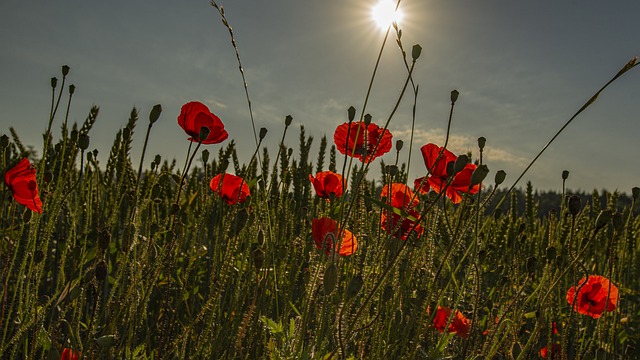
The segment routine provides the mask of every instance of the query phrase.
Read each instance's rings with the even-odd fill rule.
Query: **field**
[[[620,207],[617,193],[609,193],[604,205],[596,193],[589,202],[564,189],[554,211],[541,213],[531,184],[519,191],[521,174],[512,188],[500,188],[507,175],[482,161],[485,138],[479,138],[475,154],[452,154],[445,144],[398,143],[387,129],[393,113],[385,123],[374,124],[364,109],[344,109],[344,123],[337,123],[333,138],[320,138],[319,154],[309,152],[314,139],[299,128],[297,144],[290,146],[292,118],[283,116],[282,128],[268,131],[282,140],[276,150],[261,146],[268,129],[254,129],[256,144],[236,144],[220,119],[197,101],[183,105],[175,135],[187,139],[184,166],[157,156],[150,162],[144,154],[155,121],[175,121],[162,118],[162,106],[132,111],[127,126],[118,131],[109,155],[90,150],[91,129],[100,111],[94,106],[82,124],[69,124],[65,112],[75,89],[64,87],[71,70],[63,65],[60,81],[53,77],[51,110],[37,158],[12,129],[1,138],[1,166],[4,176],[1,210],[0,262],[2,286],[0,302],[0,352],[4,358],[68,359],[77,358],[151,359],[180,358],[251,359],[485,359],[594,359],[640,358],[640,220],[637,209],[640,188],[631,189],[632,204]],[[407,69],[402,97],[418,91],[411,75],[422,54],[419,44],[405,50],[396,31]],[[420,147],[425,166],[422,178],[408,178],[403,148]],[[557,135],[598,97],[607,86],[637,65],[634,58],[570,118]],[[235,147],[255,147],[254,157],[241,164]],[[133,146],[142,146],[142,157],[134,161],[129,154]],[[450,121],[458,98],[464,95],[452,90]],[[524,212],[518,212],[518,193],[524,196]],[[381,177],[371,178],[371,166],[380,167]],[[394,163],[379,160],[384,155]]]

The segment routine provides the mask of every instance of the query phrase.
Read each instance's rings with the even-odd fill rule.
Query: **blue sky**
[[[97,148],[104,164],[117,130],[125,125],[132,106],[142,113],[131,156],[137,162],[143,142],[145,123],[152,105],[163,104],[162,118],[154,125],[148,151],[147,164],[155,154],[182,162],[189,143],[176,121],[181,105],[194,99],[205,103],[223,120],[231,137],[239,144],[241,161],[248,161],[255,147],[242,83],[228,33],[208,1],[35,1],[0,1],[0,133],[7,133],[12,125],[25,143],[39,148],[48,117],[50,97],[49,78],[60,75],[60,67],[66,63],[72,69],[68,81],[76,86],[69,121],[83,122],[92,104],[100,105],[100,114],[92,132],[90,149]],[[487,137],[485,156],[491,179],[497,170],[505,169],[509,186],[548,140],[585,101],[633,57],[640,53],[637,29],[640,2],[633,0],[606,2],[593,0],[543,1],[461,1],[403,0],[403,43],[407,49],[416,43],[424,47],[413,77],[420,86],[410,179],[424,175],[425,171],[418,148],[428,142],[443,144],[451,90],[457,89],[461,94],[454,113],[450,149],[455,153],[476,152],[476,138]],[[314,1],[284,0],[220,0],[236,36],[249,87],[257,127],[269,128],[267,146],[275,153],[286,115],[293,115],[295,127],[286,142],[297,151],[298,126],[304,124],[307,134],[314,136],[314,156],[322,134],[332,139],[335,127],[346,120],[346,109],[353,105],[360,112],[383,35],[370,18],[370,10],[377,0],[336,0]],[[636,68],[615,83],[559,137],[523,179],[522,186],[529,179],[537,189],[562,189],[561,171],[570,170],[569,188],[589,191],[603,188],[628,192],[640,183],[637,167],[640,103],[636,100],[640,78]],[[367,111],[380,124],[387,118],[399,94],[405,75],[401,57],[392,37],[384,53]],[[406,141],[401,160],[406,162],[411,118],[412,97],[405,97],[389,127],[395,138]],[[383,158],[390,163],[395,158],[390,154]],[[210,145],[215,154],[221,145]],[[53,125],[59,130],[61,117]]]

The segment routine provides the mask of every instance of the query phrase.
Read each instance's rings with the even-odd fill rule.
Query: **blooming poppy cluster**
[[[337,222],[334,220],[326,217],[318,218],[312,220],[312,232],[315,244],[318,249],[323,249],[326,254],[329,255],[335,250],[340,256],[347,256],[351,255],[357,250],[358,246],[356,238],[349,230],[339,228]]]
[[[73,350],[69,348],[64,348],[62,352],[60,360],[76,360],[80,359],[81,355],[82,354],[78,351]]]
[[[392,146],[392,135],[388,129],[381,128],[377,125],[373,123],[366,123],[362,121],[343,123],[336,128],[334,135],[334,142],[339,152],[354,157],[363,162],[368,163],[390,151]]]
[[[4,179],[7,186],[11,191],[14,198],[17,202],[38,213],[42,213],[42,202],[39,195],[38,189],[38,185],[36,181],[36,171],[27,158],[23,158],[16,166],[6,171]]]
[[[388,233],[404,240],[408,237],[410,230],[415,227],[416,236],[419,237],[423,234],[423,228],[412,219],[418,220],[420,216],[418,212],[415,208],[420,202],[408,186],[400,183],[392,183],[390,187],[388,184],[383,187],[381,194],[381,198],[386,198],[387,203],[397,209],[410,215],[413,219],[405,217],[395,212],[383,209],[380,223],[382,228]]]
[[[463,315],[460,311],[451,309],[446,307],[438,306],[433,322],[433,327],[435,328],[440,332],[444,332],[445,328],[449,333],[453,333],[463,338],[468,338],[471,325],[471,321]],[[452,314],[453,311],[453,316],[447,329],[447,324]],[[426,312],[430,312],[428,308]]]
[[[602,316],[603,312],[608,311],[613,311],[616,307],[619,296],[619,289],[608,279],[599,275],[590,275],[579,281],[577,286],[574,286],[569,289],[566,296],[567,301],[573,308],[577,312],[597,319]]]
[[[186,133],[191,137],[187,140],[194,142],[200,142],[203,144],[215,144],[220,143],[228,138],[228,134],[220,118],[212,113],[207,106],[200,102],[194,101],[183,105],[178,119],[178,123]],[[202,128],[208,128],[208,134],[204,139],[200,139]]]
[[[219,174],[212,178],[210,182],[210,188],[228,204],[232,205],[245,202],[250,194],[250,190],[247,184],[242,177],[227,173]]]
[[[309,174],[309,179],[311,182],[317,195],[321,198],[330,199],[332,194],[335,198],[341,197],[344,191],[343,186],[343,179],[342,175],[335,173],[331,171],[323,171],[317,173],[315,177]]]
[[[543,358],[548,358],[553,360],[562,358],[561,353],[562,348],[560,344],[555,343],[548,347],[544,347],[539,350],[538,354]],[[557,328],[555,320],[552,324],[552,335],[558,335],[559,333]]]
[[[468,164],[451,178],[453,167],[458,157],[445,148],[439,147],[434,144],[430,143],[423,146],[421,150],[425,165],[429,172],[429,176],[419,178],[414,181],[415,190],[426,193],[430,190],[440,193],[445,190],[445,195],[455,204],[459,203],[462,199],[462,193],[476,194],[479,189],[479,184],[471,186],[471,178],[474,171],[477,167],[475,164]]]

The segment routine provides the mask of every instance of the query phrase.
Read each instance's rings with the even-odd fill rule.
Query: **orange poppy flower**
[[[19,203],[38,213],[42,213],[42,202],[39,196],[38,189],[38,185],[36,181],[36,170],[27,158],[23,158],[16,166],[6,171],[5,176],[5,182],[9,189],[10,189],[15,200]]]
[[[77,360],[81,357],[81,353],[78,351],[73,350],[68,348],[64,348],[62,352],[60,360]]]
[[[312,224],[312,233],[317,249],[324,249],[325,254],[330,255],[334,246],[333,244],[335,239],[340,235],[341,237],[340,241],[336,241],[335,248],[336,251],[339,255],[344,256],[352,255],[358,248],[356,237],[348,230],[344,229],[339,229],[336,221],[327,217],[323,217],[319,219],[313,219]]]
[[[469,333],[471,324],[470,320],[465,317],[462,313],[456,310],[449,325],[448,330],[449,333],[454,333],[458,335],[463,338],[469,337]],[[446,326],[449,318],[453,310],[446,307],[438,306],[433,322],[433,327],[437,329],[440,332],[444,332]]]
[[[343,194],[343,179],[342,175],[335,173],[331,171],[323,171],[317,173],[315,177],[309,174],[309,178],[315,190],[317,195],[322,198],[329,199],[332,193],[336,198],[339,197]]]
[[[574,286],[569,289],[566,296],[568,303],[573,306],[573,309],[579,313],[590,316],[594,318],[599,318],[606,311],[613,311],[616,307],[619,296],[618,288],[605,277],[597,275],[590,275],[584,278],[579,281],[578,286]],[[576,289],[579,292],[576,294]]]
[[[250,194],[249,188],[246,182],[241,177],[227,173],[219,174],[212,178],[210,182],[210,188],[217,194],[224,199],[227,204],[232,205],[245,202]]]
[[[562,358],[561,354],[562,354],[561,350],[562,348],[560,344],[552,344],[551,347],[551,351],[546,347],[541,348],[539,352],[539,355],[543,358],[547,359],[548,358],[553,360],[560,359]]]
[[[454,177],[450,184],[447,186],[449,177],[447,169],[449,163],[455,163],[458,157],[445,148],[439,159],[438,156],[442,148],[434,144],[430,143],[422,146],[421,151],[427,170],[431,170],[426,180],[422,177],[414,180],[414,188],[422,193],[427,193],[430,189],[439,193],[446,187],[445,195],[451,199],[454,204],[459,203],[462,199],[462,193],[476,194],[479,189],[479,183],[469,189],[472,174],[477,167],[475,164],[468,164],[459,172]]]
[[[368,163],[390,151],[392,146],[392,135],[388,129],[384,129],[371,122],[367,127],[363,121],[344,123],[337,127],[334,134],[334,142],[337,148],[340,153],[355,157],[361,161]]]
[[[178,123],[186,133],[191,137],[187,140],[194,142],[202,142],[202,144],[215,144],[220,143],[228,138],[228,134],[222,122],[217,116],[210,112],[209,108],[205,105],[199,102],[193,101],[182,106],[180,115],[178,117]],[[199,139],[200,133],[202,127],[206,127],[209,129],[209,133],[206,139]]]
[[[414,218],[419,220],[420,214],[413,208],[419,204],[419,201],[409,187],[400,183],[392,183],[390,190],[388,185],[384,186],[381,193],[381,198],[386,198],[388,203],[395,208],[401,209]],[[382,211],[381,222],[381,227],[389,233],[406,241],[409,231],[415,226],[415,221],[409,219],[386,209]],[[423,232],[423,228],[418,224],[415,228],[416,236],[421,236]]]

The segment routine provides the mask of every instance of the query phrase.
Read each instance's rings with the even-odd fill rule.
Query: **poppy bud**
[[[451,161],[447,163],[446,168],[446,172],[447,176],[451,176],[455,175],[454,170],[454,161]]]
[[[463,154],[463,155],[458,156],[458,157],[455,162],[454,167],[454,174],[456,174],[463,170],[468,163],[469,163],[469,159],[468,156]]]
[[[469,187],[471,188],[473,186],[479,184],[485,179],[489,172],[489,170],[487,166],[483,164],[479,166],[473,171]]]
[[[254,265],[256,269],[257,270],[263,269],[262,268],[264,261],[264,252],[257,243],[253,243],[251,246],[251,251]]]
[[[396,143],[396,150],[399,151],[403,148],[403,141],[401,140],[397,140]]]
[[[3,149],[4,148],[8,147],[9,143],[9,137],[5,134],[3,134],[0,138],[0,147],[1,145]]]
[[[208,149],[204,149],[202,152],[202,162],[206,164],[209,158],[210,153],[209,153]]]
[[[486,138],[484,137],[479,137],[478,140],[478,146],[480,150],[483,150],[485,146],[486,142]]]
[[[364,117],[364,122],[365,126],[367,126],[368,127],[372,120],[372,116],[370,114],[366,114]]]
[[[500,170],[496,173],[494,181],[496,186],[502,184],[506,177],[506,173],[504,170]]]
[[[98,153],[99,153],[97,149],[95,149],[92,151],[94,158],[98,159],[97,158]]]
[[[266,128],[262,127],[259,132],[259,138],[260,140],[264,139],[264,138],[266,135],[268,130]]]
[[[613,212],[612,218],[611,218],[613,226],[616,231],[621,231],[624,226],[624,223],[622,214],[619,212],[615,212],[614,214]]]
[[[385,173],[388,174],[393,177],[394,176],[396,175],[398,169],[397,166],[393,165],[389,165],[385,166]]]
[[[352,106],[351,105],[348,109],[348,116],[349,122],[352,122],[354,120],[356,112],[356,109]]]
[[[63,65],[61,71],[63,76],[64,76],[68,75],[70,68],[69,66],[65,65]]]
[[[633,187],[632,190],[632,198],[635,202],[640,196],[640,187]],[[2,136],[5,137],[6,137],[6,135]],[[4,144],[3,146],[5,146]]]
[[[420,56],[422,51],[422,47],[418,44],[417,44],[412,47],[412,58],[414,61],[418,59]]]
[[[51,86],[54,90],[56,88],[57,84],[57,79],[56,77],[52,77],[51,80]]]
[[[569,173],[569,171],[567,170],[563,170],[562,173],[562,179],[564,180],[568,179]]]
[[[156,104],[158,105],[153,106],[149,116],[149,120],[150,124],[152,124],[156,122],[161,114],[162,110],[162,108],[160,104]]]
[[[612,211],[609,209],[605,209],[607,210],[602,210],[599,214],[596,219],[595,227],[594,231],[598,231],[604,227],[610,220],[612,215]]]
[[[329,295],[335,287],[337,283],[337,266],[332,262],[326,269],[324,273],[323,282],[325,295]]]
[[[156,156],[155,154],[154,162],[159,165],[161,161],[161,155],[157,154]]]
[[[78,138],[78,147],[83,151],[87,149],[89,145],[90,139],[88,135],[86,134],[80,134]]]
[[[103,260],[96,265],[94,272],[95,278],[99,281],[101,281],[105,280],[108,274],[108,267],[107,263]]]
[[[200,140],[201,141],[202,141],[206,140],[210,133],[210,129],[208,127],[204,126],[202,126],[199,131],[199,135],[198,136]]]
[[[349,299],[353,298],[359,292],[363,285],[363,280],[362,276],[358,275],[356,275],[356,276],[352,278],[347,286],[346,293],[346,298]]]
[[[459,96],[459,92],[456,90],[452,90],[450,96],[451,101],[452,105],[456,102]]]
[[[74,94],[76,86],[75,88],[75,85],[71,84],[68,89],[69,89],[69,94],[72,95]]]
[[[573,196],[569,196],[567,200],[567,204],[569,212],[572,216],[577,216],[581,209],[581,199],[580,197],[576,195],[571,195]]]
[[[287,127],[291,125],[293,119],[291,115],[287,115],[285,119],[285,126]]]

